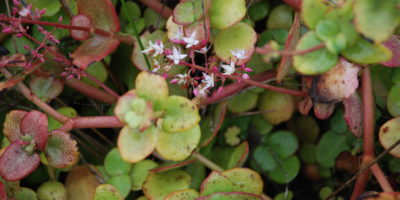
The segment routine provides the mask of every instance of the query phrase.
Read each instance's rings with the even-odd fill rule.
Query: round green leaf
[[[61,6],[60,2],[59,1],[49,0],[27,0],[26,3],[27,4],[32,4],[32,10],[38,9],[40,10],[45,9],[46,11],[44,15],[45,16],[53,16],[60,10]]]
[[[218,192],[230,192],[234,191],[233,188],[233,183],[226,176],[219,172],[213,170],[203,182],[200,187],[200,196],[204,196],[212,194]]]
[[[104,64],[101,62],[97,62],[95,63],[90,65],[85,71],[96,78],[98,80],[101,82],[105,82],[107,79],[108,73],[106,69]],[[88,78],[86,77],[82,77],[81,80],[86,83],[93,86],[98,87],[99,87],[98,84],[97,84]]]
[[[141,97],[151,101],[154,103],[154,110],[158,110],[163,106],[159,105],[168,97],[169,93],[168,86],[166,81],[162,76],[146,72],[143,72],[139,73],[135,81],[136,89],[136,94]]]
[[[258,195],[250,193],[240,192],[220,192],[209,195],[201,197],[196,200],[233,200],[231,199],[238,200],[262,200],[262,197]]]
[[[349,147],[346,141],[346,137],[345,135],[336,133],[332,131],[331,131],[324,133],[320,140],[317,146],[316,157],[317,161],[321,166],[326,167],[332,167],[334,166],[336,157],[343,151],[349,149]]]
[[[256,108],[258,98],[258,94],[255,93],[251,91],[248,91],[241,93],[228,100],[228,102],[227,106],[230,111],[234,113],[236,113],[245,112],[254,108],[255,106]]]
[[[276,182],[282,184],[288,183],[294,179],[296,177],[300,170],[300,162],[297,156],[292,156],[288,158],[287,158],[281,162],[280,166],[277,167],[268,174],[269,177]]]
[[[95,0],[97,1],[89,0],[77,0],[78,13],[86,15],[90,20],[94,26],[95,27],[106,31],[117,32],[119,31],[120,27],[120,25],[118,17],[116,13],[116,11],[111,1],[107,0]]]
[[[38,199],[43,200],[63,199],[67,199],[67,193],[65,188],[63,184],[59,182],[53,181],[49,181],[44,183],[38,188],[37,193],[37,195]]]
[[[152,9],[148,7],[147,7],[144,12],[144,18],[146,23],[146,27],[150,26],[154,26],[157,29],[161,29],[165,26],[166,22],[166,20],[162,18],[159,17],[160,14],[156,12]]]
[[[183,189],[185,190],[181,190],[173,192],[166,197],[165,198],[164,200],[188,200],[195,199],[199,197],[199,193],[196,190],[192,189]]]
[[[392,53],[389,49],[382,45],[372,44],[366,40],[361,38],[358,38],[354,44],[341,51],[342,55],[347,59],[354,62],[362,64],[370,64],[383,62],[387,61],[391,59]]]
[[[340,31],[340,26],[337,21],[328,19],[324,20],[320,20],[316,28],[316,33],[318,37],[322,40],[327,40],[337,35]]]
[[[115,187],[119,192],[122,197],[127,197],[131,189],[131,183],[130,176],[126,174],[121,174],[119,175],[115,175],[110,178],[107,183],[108,183]]]
[[[121,7],[121,15],[122,19],[127,20],[125,21],[133,20],[140,17],[141,15],[141,10],[137,3],[130,1],[129,1],[125,3],[125,8],[123,7]]]
[[[49,165],[50,166],[58,168],[64,168],[72,166],[78,162],[79,158],[79,153],[76,141],[71,138],[69,134],[63,131],[59,130],[53,130],[49,135],[45,150],[46,157]]]
[[[387,0],[383,2],[379,0],[364,0],[360,1],[355,1],[354,7],[355,21],[356,26],[359,31],[368,38],[372,38],[375,42],[380,43],[388,39],[393,33],[396,28],[399,24],[400,20],[400,13],[398,7],[400,3],[396,0]]]
[[[271,152],[270,148],[264,145],[259,145],[254,152],[253,156],[255,160],[261,169],[265,171],[269,171],[274,169],[277,165],[277,164],[274,157],[273,152]]]
[[[197,146],[200,140],[201,135],[200,126],[198,125],[190,129],[182,132],[172,133],[161,132],[159,136],[158,142],[156,148],[157,152],[166,160],[179,161],[183,160],[190,156],[192,152]]]
[[[258,21],[266,17],[268,13],[269,9],[269,1],[263,1],[265,0],[258,2],[252,4],[249,8],[248,12],[250,16],[253,20]]]
[[[144,30],[145,26],[145,22],[144,18],[139,18],[132,21],[132,24],[130,21],[124,28],[124,32],[134,35],[135,32],[134,27],[135,25],[135,29],[136,27],[138,33],[140,33]]]
[[[306,54],[294,56],[294,62],[293,64],[295,69],[299,72],[306,75],[311,75],[320,74],[325,72],[332,68],[337,63],[338,59],[338,55],[334,53],[329,52],[325,47],[320,49]],[[322,41],[318,39],[316,33],[311,31],[305,35],[301,38],[296,47],[296,51],[308,49],[318,45],[322,43]]]
[[[196,19],[194,13],[194,6],[193,2],[189,1],[183,1],[185,2],[181,2],[175,6],[173,13],[173,20],[176,24],[183,25],[188,25],[194,23]]]
[[[242,20],[246,13],[246,4],[245,0],[213,0],[212,3],[211,7],[209,11],[210,15],[211,26],[214,28],[219,29],[225,29],[233,25]]]
[[[41,99],[46,102],[48,102],[56,97],[62,92],[64,85],[64,84],[61,80],[50,77],[39,76],[31,80],[30,85],[30,87],[32,91],[35,95]]]
[[[118,148],[121,153],[122,160],[133,163],[138,162],[144,159],[153,152],[157,143],[159,130],[153,126],[149,128],[142,132],[137,131],[132,129],[127,126],[125,126],[121,131],[118,138]]]
[[[131,180],[132,184],[132,190],[134,191],[138,191],[142,189],[142,186],[147,177],[149,173],[149,169],[150,170],[155,168],[159,166],[158,165],[157,163],[151,160],[144,160],[134,164],[130,173]]]
[[[254,50],[254,45],[256,41],[256,33],[252,27],[245,23],[241,22],[227,29],[220,31],[217,35],[214,40],[214,49],[217,56],[222,60],[227,63],[234,62],[238,65],[244,64],[250,60]],[[232,51],[236,51],[237,50],[244,50],[246,58],[238,60],[232,55]]]
[[[188,189],[191,182],[191,178],[189,174],[181,170],[170,170],[172,171],[167,171],[159,173],[151,173],[148,177],[143,186],[143,191],[145,195],[148,199],[161,200],[165,198],[169,194],[176,191],[181,190]]]
[[[182,132],[190,129],[197,125],[200,121],[200,117],[199,112],[197,106],[193,102],[188,99],[184,97],[178,96],[169,96],[164,103],[165,111],[165,117],[162,124],[163,130],[169,133],[173,133]]]
[[[308,143],[304,144],[303,145],[300,149],[300,159],[304,162],[308,164],[314,164],[316,161],[316,153],[317,149],[316,145],[312,144],[306,144]]]
[[[233,184],[233,190],[237,192],[244,192],[261,195],[263,191],[263,182],[260,175],[256,172],[250,169],[246,168],[234,168],[229,170],[222,172],[222,175],[226,176]]]
[[[128,174],[131,168],[131,164],[124,161],[121,156],[117,148],[114,148],[106,155],[104,163],[104,167],[107,173],[112,176],[116,175],[127,174]]]
[[[265,120],[263,119],[261,115],[257,115],[253,118],[252,123],[252,124],[259,133],[263,135],[267,135],[273,128],[273,125],[269,123]]]
[[[269,90],[265,90],[261,95],[259,98],[258,106],[259,110],[263,111],[267,111],[263,114],[262,113],[263,118],[269,123],[273,124],[274,125],[279,124],[288,120],[292,117],[295,108],[294,99],[291,95],[280,93],[273,91]]]
[[[390,91],[387,98],[387,108],[389,112],[392,116],[396,117],[400,116],[400,86],[396,85],[394,85],[390,90]]]
[[[123,200],[123,198],[115,187],[109,184],[102,184],[98,186],[97,186],[95,191],[95,195],[93,200]]]
[[[297,136],[298,134],[299,139],[303,141],[304,142],[315,143],[318,138],[320,129],[319,128],[318,124],[314,118],[310,116],[303,116],[303,115],[295,119],[296,131]]]
[[[379,140],[382,146],[386,149],[387,149],[392,145],[398,141],[400,140],[400,118],[397,117],[390,120],[381,126],[379,133]],[[397,146],[397,147],[390,151],[389,153],[396,157],[400,157],[400,146]]]
[[[291,191],[286,192],[288,193],[284,192],[280,193],[275,196],[273,200],[292,200],[293,196],[293,192]]]
[[[314,30],[321,19],[323,19],[326,12],[329,8],[324,2],[324,0],[302,0],[302,12],[301,12],[303,20],[308,27],[313,30]]]
[[[15,200],[37,200],[37,195],[32,189],[25,187],[21,187],[16,193],[14,196]],[[43,200],[45,200],[44,198]]]
[[[297,138],[294,134],[288,131],[278,131],[274,133],[268,138],[268,139],[267,143],[271,149],[275,151],[281,158],[286,158],[295,153],[299,146]]]
[[[290,29],[293,23],[293,16],[291,7],[285,4],[273,8],[268,18],[267,25],[267,29],[271,30],[274,29]]]

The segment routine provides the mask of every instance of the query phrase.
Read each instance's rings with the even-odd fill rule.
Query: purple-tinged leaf
[[[335,104],[316,103],[315,103],[314,104],[314,113],[317,118],[323,120],[328,119],[332,114],[334,112]]]
[[[113,5],[111,1],[109,0],[77,0],[78,13],[87,16],[90,20],[92,25],[96,28],[101,29],[106,31],[117,32],[121,29],[120,28],[119,20]]]
[[[255,200],[262,200],[262,196],[251,193],[241,192],[218,192],[210,195],[201,197],[196,200],[205,200],[222,199],[226,199],[245,200],[250,200],[248,199]]]
[[[295,50],[297,43],[301,37],[300,33],[301,21],[301,17],[300,13],[296,13],[295,17],[294,22],[289,32],[288,37],[285,44],[285,50],[287,51],[291,51]],[[277,70],[277,74],[276,79],[278,83],[282,81],[283,79],[287,74],[292,66],[293,62],[293,57],[289,55],[283,55],[279,66]]]
[[[22,148],[24,142],[18,141],[9,145],[5,150],[0,156],[0,176],[8,181],[15,181],[20,180],[28,175],[36,169],[40,163],[40,158],[39,154],[35,153],[29,156]]]
[[[25,135],[29,135],[33,138],[34,142],[35,140],[36,148],[40,150],[44,150],[48,137],[48,120],[46,115],[45,114],[35,110],[33,110],[29,112],[22,118],[20,125],[20,130],[22,135],[27,136]]]
[[[91,22],[89,18],[83,14],[78,14],[71,19],[71,25],[85,27],[89,27],[91,26]],[[70,34],[74,39],[79,40],[86,40],[89,38],[90,34],[89,32],[76,30],[70,30]]]
[[[92,63],[99,61],[114,51],[117,47],[119,43],[118,39],[107,38],[100,36],[96,36],[87,40],[82,44],[73,52],[71,56],[73,59],[73,64],[84,70],[85,69]]]
[[[6,115],[6,118],[4,124],[3,132],[4,134],[11,143],[12,143],[17,140],[19,140],[22,135],[20,131],[20,123],[22,119],[28,112],[21,110],[13,110]]]
[[[49,165],[53,167],[60,168],[64,168],[69,167],[77,163],[79,158],[79,154],[77,144],[77,142],[71,138],[69,134],[60,130],[53,130],[49,135],[46,147],[45,152]]]
[[[388,67],[400,67],[400,36],[394,36],[396,35],[392,36],[382,44],[392,52],[392,56],[391,59],[385,62],[382,62],[381,64]]]
[[[57,79],[53,78],[55,77],[39,76],[31,80],[30,85],[30,87],[33,93],[38,97],[43,100],[43,101],[48,102],[58,96],[63,90],[64,86],[64,82],[59,79]]]
[[[358,73],[362,67],[349,62],[344,59],[340,59],[339,63],[334,67],[320,76],[320,77],[314,79],[313,86],[311,90],[311,95],[314,101],[318,102],[327,103],[333,103],[341,101],[346,98],[350,97],[356,90],[359,86]]]
[[[357,93],[353,93],[350,97],[343,100],[344,108],[345,109],[344,114],[344,118],[347,124],[350,131],[357,137],[361,137],[363,133],[363,108],[361,100]]]

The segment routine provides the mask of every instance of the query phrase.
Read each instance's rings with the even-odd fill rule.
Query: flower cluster
[[[172,65],[183,65],[189,67],[190,70],[186,73],[182,74],[176,74],[169,83],[178,84],[184,87],[193,86],[193,94],[198,97],[206,98],[207,96],[214,87],[216,81],[220,81],[224,82],[226,77],[235,78],[239,80],[249,78],[246,72],[252,72],[251,68],[247,68],[245,64],[240,65],[239,69],[237,66],[238,61],[248,58],[246,50],[240,49],[231,49],[232,58],[229,64],[221,62],[218,68],[212,64],[213,59],[207,59],[208,52],[211,46],[203,45],[198,39],[196,31],[194,31],[188,36],[183,36],[183,31],[178,31],[172,40],[170,40],[171,44],[165,46],[161,40],[158,40],[154,42],[150,41],[148,43],[147,48],[141,52],[153,58],[153,68],[151,71],[155,73],[160,72],[160,68],[164,70],[164,76],[167,77],[166,71],[167,73]],[[194,60],[195,53],[203,54],[206,58],[205,67],[197,66]],[[197,70],[203,71],[201,77],[190,75]],[[182,53],[181,47],[174,46],[173,44],[181,45],[187,49],[188,54]],[[187,58],[191,58],[191,62],[189,63],[184,60]],[[167,48],[166,46],[171,46],[171,48]]]

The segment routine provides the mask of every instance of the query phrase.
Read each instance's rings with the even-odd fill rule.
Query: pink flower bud
[[[250,78],[248,74],[244,73],[243,75],[242,73],[242,78],[245,79],[249,79]]]

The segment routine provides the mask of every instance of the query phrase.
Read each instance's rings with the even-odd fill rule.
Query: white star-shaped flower
[[[149,55],[151,53],[153,53],[153,57],[157,56],[158,55],[163,54],[164,50],[164,48],[163,43],[159,40],[157,40],[156,43],[154,43],[151,41],[148,42],[148,48],[143,50],[142,53],[146,53],[144,54]]]
[[[180,85],[185,85],[187,83],[188,79],[188,75],[186,74],[179,74],[175,75],[175,78],[171,80],[171,83],[176,83]]]
[[[207,89],[213,87],[214,87],[214,75],[212,72],[211,76],[203,72],[203,78],[204,78],[202,82],[205,83],[205,86],[202,88]]]
[[[172,60],[173,60],[175,65],[179,64],[180,60],[181,60],[187,57],[187,54],[181,54],[180,50],[175,47],[173,47],[173,50],[172,55],[168,55],[167,58],[168,58]]]
[[[230,64],[230,65],[221,64],[220,66],[226,71],[222,74],[225,75],[232,75],[235,71],[235,64],[232,60]]]
[[[234,49],[236,50],[230,50],[233,56],[239,60],[247,58],[247,56],[245,56],[246,52],[246,50],[238,49]]]
[[[193,31],[190,37],[182,37],[182,39],[186,44],[186,48],[189,48],[198,44],[199,42],[200,41],[196,40],[196,31]]]

